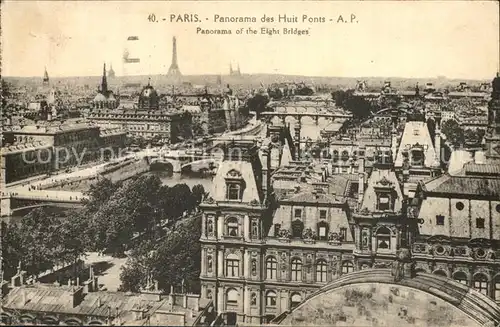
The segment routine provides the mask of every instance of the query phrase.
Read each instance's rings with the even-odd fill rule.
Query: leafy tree
[[[71,263],[77,260],[84,252],[84,244],[79,236],[80,228],[71,218],[64,218],[57,216],[43,208],[36,208],[27,215],[23,217],[18,224],[12,223],[4,227],[5,234],[2,238],[4,249],[5,267],[8,274],[13,274],[20,258],[22,258],[22,267],[30,275],[36,275],[45,270],[52,268],[55,264],[66,263]]]
[[[145,242],[132,249],[126,264],[121,269],[120,279],[121,281],[120,291],[125,291],[138,292],[139,290],[147,285],[148,275],[152,273],[155,265],[155,259],[154,243],[150,242]]]
[[[155,245],[157,251],[152,251],[153,247],[150,243],[139,248],[131,253],[130,259],[124,267],[120,277],[122,284],[122,290],[127,291],[132,291],[137,290],[146,283],[148,273],[150,273],[154,279],[158,281],[159,288],[165,290],[170,288],[170,286],[179,287],[184,283],[185,291],[194,292],[199,292],[199,278],[201,267],[201,247],[199,241],[201,234],[201,214],[187,219],[177,223],[178,227],[167,234],[165,238]]]
[[[103,178],[98,180],[98,182],[94,184],[91,184],[89,190],[85,194],[90,198],[83,201],[86,210],[91,213],[98,211],[121,186],[121,182],[114,183],[109,179]]]
[[[246,105],[249,111],[255,111],[256,113],[256,118],[259,119],[260,117],[260,113],[266,111],[266,107],[270,100],[270,98],[264,94],[258,93],[252,97],[247,100]]]
[[[17,268],[18,263],[20,258],[22,258],[21,237],[21,228],[19,228],[18,224],[12,223],[8,224],[5,222],[1,222],[2,226],[2,236],[1,240],[2,244],[2,263],[4,265],[0,268],[3,269],[4,278],[7,279],[15,275]]]
[[[354,95],[354,90],[349,90],[345,91],[343,90],[339,90],[331,94],[336,104],[336,106],[341,107],[351,112],[355,121],[360,121],[370,117],[373,109],[370,102],[359,96]]]
[[[443,124],[442,122],[441,130],[450,144],[451,144],[455,147],[459,147],[463,145],[465,141],[465,135],[463,130],[460,126],[456,120],[450,119],[451,120],[446,120]]]
[[[193,187],[192,192],[192,196],[197,206],[198,205],[202,202],[202,201],[205,195],[205,190],[203,186],[204,185],[198,184],[194,186]]]

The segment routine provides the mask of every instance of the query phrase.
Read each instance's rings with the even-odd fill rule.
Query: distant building
[[[115,78],[115,71],[113,69],[111,64],[110,63],[110,67],[108,71],[108,77],[111,78]]]
[[[232,76],[238,77],[241,76],[241,73],[239,64],[237,65],[237,69],[235,70],[233,70],[232,64],[230,64],[229,71],[229,75]]]
[[[7,183],[27,178],[35,175],[39,175],[102,159],[100,149],[105,147],[113,150],[115,154],[125,145],[125,131],[120,128],[101,128],[84,120],[73,119],[62,122],[56,121],[48,121],[26,126],[13,126],[8,129],[13,143],[2,145],[2,179]],[[103,155],[111,155],[110,151],[105,151]]]
[[[104,102],[102,107],[95,107],[88,115],[88,119],[94,122],[99,126],[105,128],[123,128],[130,135],[140,136],[149,139],[155,137],[159,137],[162,143],[176,143],[181,135],[182,126],[192,122],[187,121],[182,112],[174,108],[160,108],[160,98],[157,92],[149,82],[143,88],[137,100],[136,104],[133,109],[119,108],[116,107],[116,102]],[[100,92],[96,97],[102,95]]]

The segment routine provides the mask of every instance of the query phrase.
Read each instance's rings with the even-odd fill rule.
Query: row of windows
[[[329,224],[325,221],[320,221],[317,225],[317,235],[319,240],[327,240],[328,238],[330,227],[329,229]],[[297,219],[292,222],[291,237],[294,238],[302,238],[304,230],[304,225],[302,221]],[[347,239],[347,228],[340,228],[339,232],[339,239],[342,241]],[[281,224],[275,224],[274,227],[275,228],[274,233],[278,236],[281,229]]]
[[[472,283],[472,287],[485,295],[489,296],[489,284],[487,276],[480,273],[473,276]],[[467,275],[463,272],[458,271],[454,273],[452,277],[455,280],[465,285],[469,285],[469,281]],[[500,300],[500,275],[494,279],[493,284],[494,289],[492,295],[495,300]],[[447,273],[442,270],[436,270],[433,274],[440,276],[447,277]]]
[[[476,218],[476,225],[475,223],[476,228],[483,229],[485,228],[485,219],[483,218]],[[443,226],[445,222],[445,217],[442,215],[436,215],[436,225],[441,226]]]
[[[265,279],[277,279],[278,263],[277,258],[271,256],[266,259],[265,266]],[[232,257],[227,259],[226,260],[226,277],[239,277],[240,273],[240,269],[239,260]],[[328,269],[327,266],[327,261],[323,259],[317,260],[315,265],[316,277],[316,282],[326,282]],[[302,276],[303,268],[302,259],[294,258],[291,262],[291,281],[301,281],[303,277]],[[354,271],[354,265],[349,261],[344,261],[341,266],[341,271],[343,275]]]
[[[455,206],[457,210],[462,211],[465,207],[464,203],[459,201],[459,202],[456,203]],[[495,206],[495,210],[499,213],[500,213],[500,204],[498,204]]]
[[[294,218],[297,219],[302,219],[303,217],[303,210],[301,209],[295,209],[294,212]],[[323,220],[327,219],[327,210],[325,209],[320,209],[319,212],[319,218]]]
[[[235,288],[231,288],[226,291],[226,303],[229,308],[237,306],[239,301],[239,293]],[[275,307],[277,304],[277,294],[274,290],[270,290],[265,293],[265,305],[268,307]],[[290,296],[290,300],[291,308],[295,307],[302,302],[302,296],[298,293],[292,293]],[[250,305],[253,306],[257,305],[257,293],[251,293],[250,298]],[[207,298],[211,298],[211,291],[207,291]]]

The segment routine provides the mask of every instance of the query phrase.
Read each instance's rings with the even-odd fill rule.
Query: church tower
[[[101,93],[105,95],[107,94],[108,89],[107,78],[106,65],[104,62],[103,68],[103,72],[101,84]]]
[[[171,78],[179,79],[182,75],[178,66],[177,56],[176,37],[173,37],[173,38],[172,61],[168,72],[168,77]]]
[[[114,78],[115,76],[115,72],[112,67],[112,64],[110,64],[110,68],[108,72],[108,77],[110,78]]]

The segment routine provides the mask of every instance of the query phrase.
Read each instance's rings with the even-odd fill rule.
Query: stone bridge
[[[302,118],[307,117],[314,119],[315,123],[318,124],[319,118],[323,118],[333,123],[336,119],[345,121],[346,119],[353,118],[351,114],[334,113],[325,111],[321,111],[313,110],[315,111],[308,110],[304,107],[304,111],[297,110],[291,111],[281,111],[277,107],[275,112],[270,112],[268,111],[260,113],[260,115],[264,120],[269,121],[273,118],[277,117],[281,118],[284,125],[287,117],[293,117],[300,125],[302,121]]]
[[[80,192],[59,191],[45,190],[38,190],[16,189],[8,193],[3,193],[1,200],[1,216],[9,216],[13,213],[22,209],[41,207],[41,206],[50,205],[65,207],[72,207],[81,205],[83,199],[87,199],[87,196]]]
[[[384,324],[390,326],[401,326],[474,327],[499,326],[500,322],[500,307],[489,297],[469,287],[449,278],[425,273],[418,273],[412,278],[404,278],[396,280],[393,273],[390,269],[367,269],[348,274],[338,279],[312,294],[290,311],[282,314],[274,319],[270,324],[291,326],[295,325],[327,325],[334,326],[338,324],[355,326]]]
[[[177,151],[171,151],[163,153],[158,153],[158,155],[150,158],[150,165],[159,164],[166,164],[171,165],[174,173],[181,173],[185,169],[194,165],[203,164],[214,165],[219,161],[213,155],[204,153],[190,153],[183,150]]]

